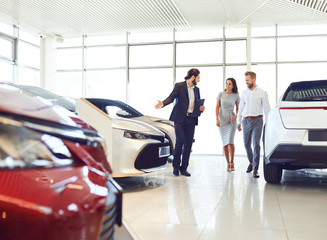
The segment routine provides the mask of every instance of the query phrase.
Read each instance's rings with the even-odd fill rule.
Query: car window
[[[292,83],[288,88],[284,95],[283,100],[284,101],[300,101],[298,102],[305,101],[327,101],[327,81],[305,81],[307,82],[302,82]]]
[[[115,106],[106,106],[106,110],[109,116],[112,117],[119,117],[128,118],[132,117],[130,113],[126,111],[119,107]]]

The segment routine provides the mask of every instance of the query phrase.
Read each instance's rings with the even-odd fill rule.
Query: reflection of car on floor
[[[107,167],[108,171],[100,164],[106,157],[103,148],[103,140],[94,130],[82,128],[63,113],[61,107],[48,104],[33,96],[22,94],[18,88],[5,84],[0,84],[0,215],[0,239],[112,239],[115,223],[121,224],[121,190],[112,178],[109,165]]]
[[[171,150],[171,154],[173,153],[176,139],[174,127],[174,123],[172,121],[165,119],[154,117],[144,115],[129,105],[120,101],[116,100],[97,98],[88,98],[86,99],[112,117],[119,116],[117,117],[127,118],[144,122],[153,126],[157,128],[163,132],[169,141]]]
[[[167,159],[171,152],[168,139],[166,139],[164,134],[156,128],[151,126],[148,124],[130,119],[117,118],[112,121],[113,137],[113,153],[112,166],[114,177],[132,175],[159,170],[166,167]],[[52,92],[42,88],[34,86],[29,86],[15,85],[24,92],[47,99],[54,103],[64,107],[75,113],[76,103],[68,98],[60,96]],[[75,116],[69,116],[76,121]]]
[[[264,172],[265,180],[270,183],[278,183],[281,179],[283,169],[320,168],[327,168],[327,80],[322,80],[318,81],[304,81],[291,83],[278,102],[275,108],[269,113],[264,130],[263,142],[264,146]]]

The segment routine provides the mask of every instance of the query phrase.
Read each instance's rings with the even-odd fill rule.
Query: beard
[[[197,84],[197,83],[194,79],[192,82],[195,87]]]
[[[249,90],[250,89],[255,85],[252,83],[248,85]]]

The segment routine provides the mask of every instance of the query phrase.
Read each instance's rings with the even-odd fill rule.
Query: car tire
[[[266,164],[267,160],[266,162],[265,143],[265,126],[264,124],[263,131],[263,144],[264,156],[263,167],[264,173],[264,177],[267,183],[280,183],[282,176],[283,170],[281,166],[277,164]]]
[[[283,170],[280,165],[276,164],[265,164],[264,162],[264,177],[267,183],[280,183],[282,176]]]

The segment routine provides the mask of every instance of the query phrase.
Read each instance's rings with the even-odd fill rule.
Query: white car
[[[303,168],[327,168],[327,80],[321,80],[317,81],[309,81],[295,82],[291,83],[279,100],[275,108],[269,112],[264,129],[263,141],[264,153],[264,174],[265,180],[269,183],[277,183],[281,181],[283,169],[295,170]]]
[[[164,133],[166,138],[168,139],[170,144],[171,154],[173,154],[176,140],[174,125],[174,122],[170,121],[171,120],[156,117],[148,116],[143,114],[129,105],[123,102],[117,100],[98,98],[87,98],[87,100],[112,117],[116,117],[115,116],[127,119],[131,119],[146,123],[158,129]]]

